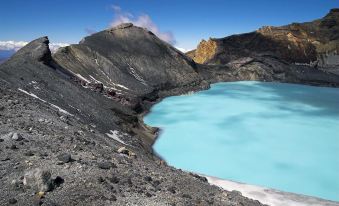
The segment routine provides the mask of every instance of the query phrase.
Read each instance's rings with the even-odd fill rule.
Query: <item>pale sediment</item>
[[[220,187],[226,190],[232,191],[233,190],[241,192],[242,195],[249,198],[259,200],[261,203],[273,206],[284,206],[288,205],[299,206],[338,206],[339,202],[330,201],[319,198],[293,193],[281,191],[274,189],[267,188],[254,185],[247,184],[218,178],[217,177],[205,176],[210,184]]]

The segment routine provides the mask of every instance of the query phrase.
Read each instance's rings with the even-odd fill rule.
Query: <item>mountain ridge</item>
[[[337,52],[339,48],[339,36],[336,34],[339,33],[339,9],[331,9],[329,13],[320,19],[309,22],[301,23],[294,23],[284,26],[277,27],[269,26],[265,26],[253,32],[242,34],[234,35],[222,38],[211,38],[207,41],[203,40],[198,46],[197,49],[186,53],[198,63],[225,64],[237,58],[249,56],[259,53],[268,53],[291,63],[295,63],[312,64],[318,66],[325,67],[338,66],[339,62]]]

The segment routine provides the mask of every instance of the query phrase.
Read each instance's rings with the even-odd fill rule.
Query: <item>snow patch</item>
[[[61,112],[71,116],[74,116],[65,110],[51,103],[49,103],[51,106],[59,110],[59,112]]]
[[[90,83],[90,81],[83,77],[81,74],[77,73],[78,74],[75,74],[78,78],[88,83]]]
[[[39,87],[35,85],[32,87],[36,90],[40,90],[40,87]]]
[[[117,83],[114,83],[112,80],[104,71],[100,70],[99,70],[109,81],[109,82],[112,86],[116,86],[122,88],[126,90],[128,90],[130,89],[125,86]]]
[[[122,90],[120,90],[114,87],[110,87],[104,86],[105,90],[114,90],[117,94],[117,90],[119,92],[122,92]]]
[[[30,93],[20,88],[18,88],[18,90],[28,95],[41,101],[45,103],[46,103],[46,101],[40,98],[34,94],[32,93]]]
[[[32,93],[26,91],[20,88],[18,88],[18,90],[32,97],[41,101],[45,103],[47,103],[51,106],[57,109],[58,109],[58,111],[66,114],[71,116],[75,116],[74,115],[59,107],[51,103],[47,102],[47,101],[40,98],[36,95]]]
[[[143,84],[147,86],[147,84],[143,78],[136,72],[134,68],[129,65],[130,72],[134,77],[136,79]]]
[[[112,82],[111,78],[103,71],[100,69],[98,70],[110,81],[108,82]]]
[[[100,66],[97,59],[94,59],[96,64],[99,66]]]
[[[114,86],[117,86],[124,89],[129,90],[129,88],[128,88],[123,85],[117,83],[113,83]]]
[[[69,104],[67,105],[74,109],[78,111],[79,112],[81,112],[81,110],[77,108],[76,108],[73,106]]]
[[[89,75],[90,78],[97,83],[102,83],[102,82],[96,79],[91,75]]]
[[[110,130],[110,133],[106,133],[107,136],[125,145],[130,145],[124,142],[124,141],[119,138],[119,136],[120,136],[124,135],[119,132],[120,131],[114,130]]]
[[[32,85],[35,90],[40,90],[39,86],[37,86],[37,82],[35,81],[30,81],[32,82],[28,83],[28,85]]]

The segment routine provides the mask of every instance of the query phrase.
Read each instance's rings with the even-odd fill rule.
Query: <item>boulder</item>
[[[2,139],[6,140],[10,140],[12,138],[13,134],[13,132],[9,132],[9,133],[2,136]]]
[[[61,154],[57,156],[58,160],[62,162],[63,163],[67,163],[71,161],[72,159],[70,154],[68,153],[64,153],[62,154]]]
[[[121,147],[118,149],[118,153],[125,154],[125,155],[129,155],[129,150],[125,148],[127,147]]]
[[[12,138],[11,136],[12,140],[19,141],[23,140],[24,139],[21,135],[17,133],[13,133]]]
[[[129,156],[132,157],[136,158],[136,154],[131,151],[125,147],[121,147],[118,149],[118,153],[124,154]]]
[[[17,202],[18,201],[14,198],[10,198],[12,199],[9,199],[8,203],[9,201],[9,204],[16,204]]]
[[[23,181],[23,184],[30,187],[36,191],[39,192],[47,192],[52,190],[54,186],[53,183],[53,181],[51,177],[51,173],[49,171],[38,168],[36,168],[25,173]]]
[[[105,162],[100,162],[98,163],[98,167],[101,169],[106,169],[107,170],[111,168],[116,168],[116,165],[110,162],[104,161]]]

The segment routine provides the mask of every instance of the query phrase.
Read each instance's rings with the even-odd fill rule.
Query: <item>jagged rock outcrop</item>
[[[188,55],[194,59],[197,63],[218,64],[224,64],[241,57],[253,56],[260,54],[268,54],[273,55],[280,59],[290,63],[311,64],[323,67],[328,67],[339,66],[339,57],[338,53],[339,49],[339,9],[332,9],[324,18],[310,22],[302,23],[295,23],[285,26],[278,27],[266,26],[261,28],[254,32],[226,37],[218,39],[210,39],[207,41],[202,41],[196,50],[189,52]]]
[[[204,63],[212,58],[213,58],[217,51],[218,47],[216,40],[210,39],[208,41],[202,40],[198,46],[198,48],[193,52],[188,52],[188,56],[191,56],[194,60],[195,62],[200,63]]]

